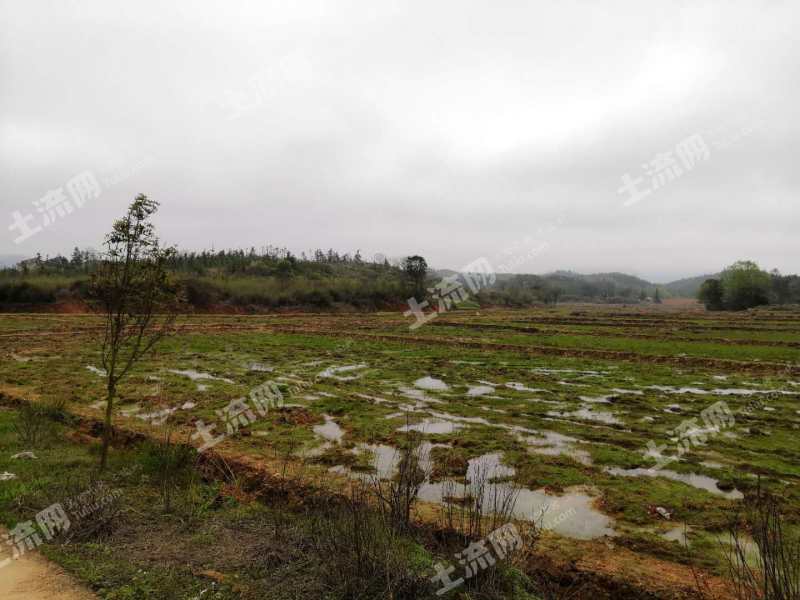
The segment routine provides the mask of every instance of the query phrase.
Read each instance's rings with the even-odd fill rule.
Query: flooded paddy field
[[[719,537],[729,516],[759,484],[786,500],[795,525],[800,519],[800,312],[764,311],[732,315],[682,310],[569,306],[552,309],[457,311],[445,314],[413,332],[399,313],[194,316],[179,319],[178,330],[121,385],[115,421],[159,429],[167,418],[191,435],[200,423],[217,423],[216,436],[227,431],[222,419],[231,403],[265,382],[275,382],[284,396],[281,405],[253,418],[219,443],[223,447],[256,457],[289,457],[305,469],[341,478],[394,477],[400,461],[398,450],[413,434],[425,473],[420,500],[434,508],[457,500],[479,477],[487,480],[486,495],[515,491],[514,517],[537,522],[568,553],[575,544],[622,547],[643,555],[678,561],[696,560],[711,569],[720,569]],[[75,413],[100,416],[104,396],[102,367],[92,338],[99,322],[86,315],[0,315],[0,390],[7,395],[39,399],[66,398]],[[684,533],[695,558],[686,558]]]

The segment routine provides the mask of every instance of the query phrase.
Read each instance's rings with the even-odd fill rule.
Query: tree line
[[[265,245],[260,248],[189,251],[176,251],[166,258],[165,267],[179,278],[185,287],[189,305],[205,310],[228,306],[243,308],[305,307],[324,309],[348,305],[359,309],[396,309],[413,297],[421,301],[432,298],[430,291],[442,277],[430,269],[424,257],[416,255],[392,263],[381,256],[366,261],[359,252],[341,253],[333,249],[317,249],[296,254],[284,247]],[[590,302],[616,304],[657,303],[671,294],[664,289],[632,276],[619,273],[586,275],[561,271],[545,275],[498,275],[496,281],[473,296],[471,302],[484,306],[520,307],[563,302]],[[73,300],[82,301],[87,297],[89,278],[101,262],[99,254],[91,248],[81,249],[75,247],[70,257],[37,255],[11,268],[0,270],[0,305],[33,305]],[[800,276],[763,271],[752,261],[740,261],[725,270],[719,277],[708,279],[700,289],[699,298],[709,310],[742,310],[760,305],[800,303]]]
[[[777,269],[770,272],[763,271],[754,261],[738,261],[724,270],[718,278],[709,278],[701,286],[698,297],[708,310],[716,311],[727,310],[735,311],[748,309],[766,305],[800,304],[800,277],[796,275],[782,275]]]

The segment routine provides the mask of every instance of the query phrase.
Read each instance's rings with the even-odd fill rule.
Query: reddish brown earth
[[[50,562],[35,551],[30,551],[0,570],[0,597],[4,600],[96,600],[96,596],[85,588],[77,583],[59,567]],[[6,533],[3,529],[0,533]]]

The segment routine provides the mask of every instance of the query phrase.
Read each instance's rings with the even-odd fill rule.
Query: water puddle
[[[313,432],[328,441],[338,443],[340,442],[344,435],[344,431],[335,421],[330,415],[322,414],[323,418],[325,419],[325,423],[321,425],[317,425],[313,427]]]
[[[254,362],[248,365],[248,370],[254,372],[274,372],[274,367],[263,365],[264,364]]]
[[[593,377],[607,374],[607,372],[602,372],[594,370],[559,369],[543,368],[533,368],[530,372],[543,375],[554,375],[573,374],[588,377]]]
[[[534,436],[519,436],[520,441],[530,446],[529,451],[538,454],[548,456],[557,456],[562,455],[570,457],[583,464],[588,466],[592,464],[590,454],[586,451],[576,448],[578,441],[577,439],[552,431],[537,432]]]
[[[710,391],[716,395],[730,396],[728,395],[748,396],[760,394],[770,394],[793,395],[797,395],[798,392],[786,390],[758,390],[735,388],[730,388],[726,389],[716,389]]]
[[[38,458],[33,451],[24,451],[15,454],[11,456],[11,460],[34,460],[38,459]]]
[[[579,409],[571,412],[548,411],[547,415],[552,417],[569,419],[572,418],[587,421],[592,421],[602,423],[608,425],[622,425],[623,423],[612,413],[592,410],[590,407],[583,407]]]
[[[683,525],[679,525],[672,528],[666,532],[662,533],[660,537],[665,540],[678,543],[683,547],[690,545],[688,541],[688,533],[690,530]]]
[[[416,380],[413,385],[418,388],[431,391],[445,391],[449,389],[449,386],[443,381],[439,379],[428,376]]]
[[[713,461],[704,461],[700,463],[704,467],[712,469],[716,469],[716,470],[724,468],[724,465],[720,463]]]
[[[402,456],[400,451],[395,447],[379,444],[367,444],[361,443],[350,451],[356,455],[366,453],[371,455],[370,465],[373,470],[370,474],[357,471],[343,465],[333,467],[328,471],[368,481],[376,477],[382,480],[391,480],[398,472]],[[431,473],[433,466],[430,452],[435,448],[450,448],[450,444],[435,444],[426,442],[419,445],[416,450],[419,469],[427,476]]]
[[[428,477],[433,469],[433,462],[431,454],[432,450],[436,448],[451,448],[451,444],[439,443],[424,442],[417,448],[417,454],[420,468]]]
[[[577,488],[568,489],[566,494],[559,496],[550,495],[543,490],[532,490],[507,483],[490,483],[485,484],[482,502],[486,508],[503,504],[505,498],[515,498],[511,514],[514,518],[537,522],[540,527],[570,538],[586,540],[615,535],[612,525],[613,521],[594,507],[596,498]],[[472,485],[476,480],[512,478],[515,472],[513,468],[502,465],[502,454],[490,454],[469,460],[466,480]],[[465,486],[451,482],[424,483],[420,491],[420,498],[425,501],[442,504],[446,501],[445,497],[463,498],[465,492],[470,493],[470,485]]]
[[[427,418],[418,423],[406,425],[396,431],[403,432],[414,431],[429,434],[450,434],[464,427],[458,423],[452,421],[435,418]]]
[[[611,404],[612,395],[607,395],[605,396],[592,397],[590,396],[579,396],[579,400],[586,403],[593,404]]]
[[[467,396],[472,397],[478,397],[493,393],[495,391],[494,387],[491,387],[487,385],[479,385],[477,386],[470,386],[467,392]]]
[[[468,481],[476,481],[482,477],[489,481],[513,477],[516,472],[514,468],[502,464],[502,453],[491,453],[474,458],[469,460],[466,476]]]
[[[396,448],[386,445],[380,445],[360,444],[352,451],[357,454],[367,452],[372,454],[371,466],[374,468],[374,475],[380,479],[390,479],[397,472],[401,457],[400,453]]]
[[[514,518],[535,521],[541,528],[553,531],[563,536],[585,540],[606,536],[614,536],[613,521],[594,507],[596,498],[579,488],[569,489],[564,496],[553,496],[541,490],[535,491],[496,481],[513,477],[516,473],[513,468],[502,464],[502,453],[492,453],[469,460],[466,474],[467,486],[452,480],[432,482],[427,478],[420,488],[419,500],[443,505],[449,499],[461,499],[475,481],[486,481],[482,501],[485,508],[502,504],[504,498],[516,498],[511,514]],[[328,471],[359,479],[368,480],[376,476],[382,479],[393,478],[399,467],[400,453],[392,446],[360,444],[352,451],[356,453],[367,452],[372,453],[372,464],[375,474],[366,474],[342,465],[333,467]],[[431,451],[437,447],[451,447],[446,444],[434,444],[425,442],[417,449],[420,469],[428,476],[432,470]]]
[[[693,387],[682,387],[678,388],[672,386],[652,385],[647,388],[666,393],[677,394],[711,395],[726,396],[747,396],[772,394],[791,395],[797,395],[797,392],[789,390],[769,389],[771,390],[757,389],[735,388],[717,388],[709,390]]]
[[[139,413],[135,414],[135,417],[144,421],[152,421],[156,424],[163,423],[167,418],[178,410],[177,406],[147,413]]]
[[[689,439],[693,439],[697,438],[704,439],[708,436],[714,436],[720,433],[719,428],[715,426],[703,427],[696,426],[689,429],[685,433],[681,433]],[[681,438],[676,437],[669,438],[671,442],[676,443],[680,442]]]
[[[226,383],[232,384],[236,383],[233,380],[221,377],[217,377],[208,373],[201,372],[191,369],[184,370],[170,369],[168,372],[188,378],[193,381],[204,380],[209,380],[222,381]]]
[[[532,388],[528,387],[521,383],[515,382],[508,382],[504,385],[508,388],[517,391],[535,393],[548,391],[543,389],[537,388]]]
[[[713,537],[712,543],[723,550],[726,553],[733,551],[739,556],[743,557],[750,569],[754,571],[758,571],[763,563],[760,555],[760,551],[754,539],[746,533],[739,531],[735,539],[730,532],[714,536]],[[738,551],[734,548],[738,546]]]
[[[430,412],[429,414],[434,417],[444,420],[454,421],[464,423],[475,424],[498,427],[499,425],[493,423],[482,417],[467,417],[448,413]]]
[[[712,478],[704,475],[679,473],[665,469],[650,469],[644,468],[624,469],[623,468],[606,468],[605,471],[611,475],[629,477],[661,477],[686,484],[691,486],[725,498],[731,500],[738,500],[743,498],[743,494],[739,490],[723,491],[718,486],[718,480]]]
[[[627,395],[634,395],[641,396],[645,393],[639,390],[634,390],[622,388],[612,388],[612,392],[616,394]]]
[[[392,404],[389,400],[379,397],[365,394],[361,393],[355,393],[354,396],[367,400],[375,404]]]
[[[655,385],[651,385],[646,387],[648,389],[673,394],[692,394],[705,395],[710,393],[700,388],[688,387],[677,388],[672,386]]]
[[[351,381],[360,378],[361,374],[349,375],[338,375],[341,373],[346,373],[364,369],[369,365],[361,364],[329,367],[318,374],[318,377],[334,379],[340,381]]]
[[[105,377],[107,376],[107,372],[105,370],[92,365],[88,365],[84,368],[89,371],[101,377]]]
[[[400,385],[398,389],[402,396],[416,401],[418,407],[422,407],[426,404],[432,403],[437,404],[442,404],[444,401],[428,396],[423,390]]]
[[[568,488],[566,494],[561,496],[549,495],[542,490],[534,491],[523,488],[518,495],[514,511],[514,516],[521,519],[534,520],[541,523],[540,528],[574,539],[587,540],[616,535],[613,529],[613,520],[594,507],[596,498],[573,488]]]

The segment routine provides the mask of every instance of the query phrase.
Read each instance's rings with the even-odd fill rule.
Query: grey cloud
[[[0,218],[10,225],[12,211],[33,212],[32,202],[86,169],[103,176],[153,155],[154,163],[104,191],[101,197],[22,244],[13,244],[14,234],[0,226],[0,254],[68,251],[73,245],[98,245],[111,221],[137,192],[145,192],[163,202],[159,223],[164,238],[187,248],[283,244],[297,251],[319,246],[390,255],[421,251],[436,266],[458,267],[480,256],[491,257],[561,218],[564,222],[546,236],[550,248],[517,270],[625,270],[658,280],[715,270],[739,258],[750,257],[783,270],[796,271],[799,177],[794,163],[798,147],[799,56],[793,43],[800,9],[794,2],[704,2],[660,7],[635,1],[583,2],[301,2],[123,2],[44,3],[4,0],[0,1],[0,182]],[[642,165],[690,135],[701,134],[711,148],[709,159],[631,208],[617,192],[623,174],[643,175]],[[732,139],[749,131],[727,149],[713,143]]]

